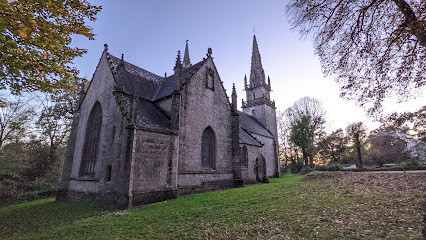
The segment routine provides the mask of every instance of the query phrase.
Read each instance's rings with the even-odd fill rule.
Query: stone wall
[[[272,177],[276,177],[277,165],[277,163],[275,157],[274,140],[271,138],[260,135],[253,133],[251,134],[259,141],[264,144],[261,150],[261,152],[265,159],[266,163],[266,175],[268,178]]]
[[[179,134],[179,157],[178,166],[179,172],[178,183],[178,187],[198,185],[202,185],[202,182],[227,181],[232,181],[232,162],[231,109],[229,101],[212,60],[209,57],[200,68],[186,83],[183,87],[181,93],[182,95]],[[214,169],[201,169],[201,141],[203,132],[207,127],[211,127],[215,133],[216,141],[216,163]],[[214,70],[214,87],[206,88],[206,72],[209,67]],[[195,172],[201,174],[192,174]]]
[[[246,146],[247,147],[248,155],[248,162],[247,166],[243,166],[241,167],[244,184],[251,184],[256,183],[256,177],[255,168],[256,158],[260,157],[261,153],[262,155],[261,147],[250,145],[244,144],[240,144],[240,147]]]
[[[122,114],[113,94],[115,83],[105,55],[103,54],[98,65],[89,87],[80,108],[78,127],[76,131],[75,144],[72,161],[72,169],[69,179],[68,185],[69,199],[73,199],[77,196],[87,196],[89,201],[96,199],[92,195],[105,195],[105,194],[118,196],[124,194],[128,194],[128,171],[129,166],[126,166],[125,155],[128,134],[128,130],[125,128],[126,122]],[[80,177],[79,172],[83,151],[83,147],[85,143],[86,127],[89,115],[97,100],[102,108],[102,124],[101,128],[98,154],[95,166],[95,174],[93,178]],[[105,176],[110,169],[111,177]],[[64,169],[64,171],[69,171],[69,169]]]
[[[131,176],[130,180],[131,182],[130,190],[133,196],[133,202],[136,204],[158,201],[171,198],[176,190],[177,156],[176,152],[177,140],[177,136],[170,134],[159,133],[142,130],[138,130],[135,135],[134,142]]]

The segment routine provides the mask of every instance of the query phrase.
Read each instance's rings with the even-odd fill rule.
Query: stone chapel
[[[58,194],[58,200],[87,201],[126,207],[160,201],[190,194],[263,182],[267,182],[269,177],[278,177],[280,168],[279,161],[275,102],[270,99],[271,86],[269,76],[266,81],[256,38],[254,35],[249,83],[244,76],[246,101],[242,101],[242,111],[238,111],[235,84],[232,90],[230,102],[212,58],[212,51],[209,47],[206,58],[195,64],[191,64],[187,42],[182,63],[179,51],[178,53],[173,75],[162,77],[127,62],[110,54],[106,45],[89,86],[81,89],[78,109],[74,114],[61,181],[61,189]]]

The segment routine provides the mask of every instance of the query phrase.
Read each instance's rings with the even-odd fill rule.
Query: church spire
[[[251,66],[250,81],[250,85],[251,87],[255,87],[263,85],[265,82],[265,76],[263,68],[261,63],[261,59],[260,55],[256,38],[254,34],[253,41],[253,46],[252,53]]]
[[[192,65],[190,61],[188,46],[188,40],[186,40],[186,44],[184,56],[183,63],[183,67],[182,65],[183,69],[185,69],[191,67]]]

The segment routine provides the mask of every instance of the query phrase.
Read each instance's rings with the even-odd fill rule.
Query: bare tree
[[[39,170],[36,175],[42,175],[48,171],[49,171],[50,166],[58,160],[57,149],[66,142],[70,131],[73,112],[77,103],[78,93],[77,91],[61,91],[54,94],[43,94],[38,96],[38,98],[41,108],[39,112],[38,119],[35,124],[40,133],[41,140],[45,142],[48,146],[49,152],[45,159],[41,159],[35,164],[39,166]]]
[[[381,167],[386,163],[396,163],[404,161],[409,158],[409,153],[405,151],[407,144],[403,139],[399,138],[397,133],[393,133],[383,132],[379,130],[374,132],[374,133],[369,135],[368,139],[370,147],[368,151],[369,158],[376,163]]]
[[[367,132],[365,125],[361,122],[356,122],[347,126],[346,131],[348,135],[352,140],[354,144],[354,146],[357,152],[358,161],[359,165],[359,168],[363,169],[363,163],[361,151],[361,145],[364,140],[365,142],[366,134],[366,130]]]
[[[4,144],[12,139],[22,135],[24,131],[25,132],[27,124],[28,124],[31,118],[32,111],[28,109],[23,99],[23,98],[17,100],[3,99],[4,106],[0,108],[0,150]]]
[[[323,71],[326,75],[334,75],[341,86],[341,96],[357,100],[360,105],[369,107],[370,114],[379,113],[381,109],[383,100],[392,92],[403,100],[407,99],[426,85],[426,1],[422,0],[354,0],[350,1],[334,0],[290,0],[286,7],[286,11],[290,18],[290,22],[293,28],[299,29],[302,36],[313,36],[316,53],[320,58]]]
[[[280,159],[281,162],[284,162],[284,167],[287,167],[288,163],[295,157],[293,157],[292,144],[290,141],[290,137],[291,127],[290,123],[286,117],[286,113],[282,111],[278,111],[277,117],[277,121],[278,137],[280,145],[279,151]]]
[[[385,117],[382,117],[380,121],[382,124],[381,129],[389,129],[396,133],[400,132],[408,134],[413,138],[426,142],[426,105],[414,112],[393,113]]]

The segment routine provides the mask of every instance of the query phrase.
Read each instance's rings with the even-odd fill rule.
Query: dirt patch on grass
[[[425,231],[426,221],[426,173],[393,173],[345,172],[315,172],[306,176],[303,181],[318,187],[330,196],[340,200],[335,203],[337,208],[326,209],[326,214],[333,224],[327,226],[341,233],[353,232],[355,238],[380,239],[422,239],[426,239]],[[314,215],[310,219],[316,219]],[[317,193],[321,194],[321,190]]]
[[[304,181],[325,182],[329,182],[336,183],[340,185],[350,187],[354,189],[354,191],[360,192],[378,191],[403,192],[415,190],[419,190],[426,191],[426,173],[390,173],[382,172],[378,173],[358,172],[321,172],[317,173],[311,174],[304,178]]]

